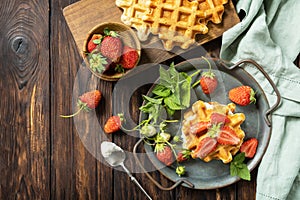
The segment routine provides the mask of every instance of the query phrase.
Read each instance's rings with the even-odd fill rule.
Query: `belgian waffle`
[[[238,152],[241,145],[243,141],[245,134],[240,125],[245,121],[245,115],[242,113],[234,113],[236,106],[235,104],[231,103],[227,105],[223,105],[216,102],[211,102],[207,103],[199,100],[194,103],[191,110],[187,111],[184,115],[184,117],[182,129],[183,147],[192,151],[191,158],[199,158],[196,150],[199,144],[200,146],[200,141],[207,137],[211,137],[208,132],[200,136],[192,134],[190,131],[192,125],[198,122],[209,122],[211,114],[215,112],[224,114],[229,118],[229,122],[226,123],[226,127],[227,126],[234,130],[234,131],[240,140],[238,144],[234,145],[226,145],[218,144],[215,150],[203,158],[201,158],[203,161],[208,162],[214,159],[218,160],[222,160],[223,163],[228,163],[232,161],[233,156]]]
[[[224,11],[224,5],[229,0],[116,0],[116,5],[124,10],[121,19],[125,24],[135,28],[140,39],[143,41],[147,39],[149,34],[151,33],[158,36],[162,41],[166,50],[170,50],[175,46],[179,46],[184,49],[195,43],[195,34],[205,34],[209,31],[206,25],[210,20],[214,23],[220,23],[222,19],[222,15]]]

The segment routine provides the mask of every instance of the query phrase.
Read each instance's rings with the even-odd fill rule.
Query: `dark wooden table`
[[[124,172],[112,169],[98,160],[87,150],[79,136],[77,128],[72,119],[61,119],[58,114],[72,113],[73,90],[74,85],[80,88],[80,80],[75,80],[81,67],[82,59],[62,13],[62,9],[77,1],[63,0],[34,0],[30,1],[12,0],[2,0],[0,6],[0,89],[1,99],[0,126],[0,199],[141,199],[145,199],[144,195],[130,180]],[[181,186],[171,191],[161,191],[149,181],[145,175],[141,173],[133,174],[154,199],[233,199],[246,200],[255,199],[256,177],[256,168],[252,173],[252,181],[241,181],[237,183],[223,188],[210,190],[192,190]],[[97,80],[97,88],[102,91],[103,97],[100,106],[96,111],[99,125],[103,126],[104,122],[113,112],[113,90],[116,83]],[[134,93],[131,98],[131,116],[134,121],[138,120],[138,107],[142,104],[141,94],[146,94],[148,85]],[[127,150],[131,151],[137,139],[121,132],[107,137],[119,144],[126,144]],[[209,56],[218,58],[221,44],[221,37],[203,45]],[[157,172],[151,172],[153,176],[165,185],[171,185],[171,182]],[[84,80],[96,80],[92,75],[87,74]],[[299,67],[299,58],[295,62]],[[174,58],[177,62],[181,59]],[[130,166],[131,162],[125,163]]]

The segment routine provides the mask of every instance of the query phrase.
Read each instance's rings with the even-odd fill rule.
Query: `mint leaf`
[[[153,98],[143,95],[144,99],[145,99],[150,102],[154,104],[162,104],[163,98],[161,98],[157,99]]]
[[[243,179],[246,180],[250,181],[251,177],[250,174],[250,170],[249,172],[248,168],[246,164],[241,165],[244,166],[238,170],[238,176]]]
[[[238,176],[242,179],[250,181],[251,179],[250,172],[247,166],[244,162],[245,158],[245,153],[241,153],[237,155],[236,155],[233,160],[230,164],[230,172],[231,176]]]
[[[166,97],[170,95],[171,94],[171,90],[162,85],[158,85],[160,84],[156,85],[152,91],[152,93],[161,97]]]
[[[170,95],[170,96],[165,98],[164,101],[165,105],[172,110],[181,110],[182,108],[181,104],[180,106],[180,101],[178,100],[174,94]]]
[[[233,162],[242,163],[244,162],[245,158],[245,153],[243,152],[238,154],[234,157]]]

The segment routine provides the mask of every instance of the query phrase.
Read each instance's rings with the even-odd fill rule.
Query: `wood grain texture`
[[[48,1],[35,1],[6,0],[1,1],[0,14],[0,36],[0,43],[1,47],[0,54],[1,58],[0,67],[1,108],[0,117],[0,164],[1,177],[0,182],[0,199],[26,199],[30,198],[40,199],[44,199],[48,197],[50,193],[49,188],[50,183],[49,174],[50,165],[49,138],[49,112],[50,102],[48,98],[49,94],[49,52]]]
[[[133,127],[139,121],[139,107],[142,103],[141,95],[147,93],[156,75],[136,78],[132,77],[131,81],[124,84],[102,81],[93,76],[83,64],[77,43],[63,14],[64,9],[78,0],[34,0],[30,1],[20,0],[2,0],[0,8],[0,92],[1,98],[0,107],[0,199],[89,199],[116,200],[131,199],[136,200],[145,199],[144,194],[130,180],[126,173],[119,169],[113,169],[106,164],[100,154],[100,143],[104,140],[114,141],[128,151],[128,158],[125,163],[128,168],[134,172],[141,170],[130,155],[137,138],[121,131],[113,135],[107,135],[103,133],[102,128],[108,117],[124,109],[130,118],[128,128]],[[172,191],[162,191],[158,188],[142,173],[132,173],[149,194],[155,199],[168,199],[249,200],[255,200],[257,167],[251,174],[252,181],[241,181],[232,185],[214,190],[193,190],[180,186]],[[166,57],[164,53],[155,49],[143,49],[141,64],[161,61],[168,66],[173,60],[177,63],[196,56],[205,55],[218,58],[222,40],[219,36],[201,47],[197,47],[179,56]],[[81,113],[76,119],[62,119],[58,115],[72,113],[77,109],[76,104],[77,96],[90,89],[99,89],[103,96],[100,105],[93,113]],[[155,170],[151,175],[165,186],[171,186],[172,182]],[[145,157],[141,160],[146,166],[151,167],[151,162]],[[137,89],[130,92],[128,83],[138,85]],[[100,1],[104,6],[112,5],[114,1]],[[75,10],[72,15],[85,20],[86,16],[76,15]],[[294,63],[300,67],[299,55]],[[77,1],[84,4],[91,0]],[[145,74],[151,74],[144,67]],[[143,152],[142,146],[139,150]]]

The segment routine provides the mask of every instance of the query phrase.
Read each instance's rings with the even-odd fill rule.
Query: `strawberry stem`
[[[60,115],[60,117],[65,118],[70,118],[76,116],[78,113],[79,115],[79,113],[83,108],[84,107],[80,107],[80,109],[76,112],[74,114],[68,115]]]
[[[202,56],[202,60],[203,59],[208,63],[209,67],[209,71],[211,72],[212,66],[211,68],[211,63],[209,61],[206,57]]]
[[[200,82],[200,80],[197,81],[190,87],[193,88],[199,84]]]
[[[201,72],[201,70],[198,70],[189,76],[192,78],[193,77]]]

